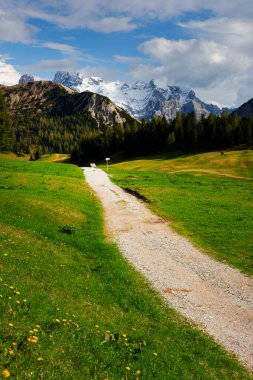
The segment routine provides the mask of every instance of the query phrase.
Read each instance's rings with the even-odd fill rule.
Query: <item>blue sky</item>
[[[253,45],[252,41],[253,29],[253,0],[206,0],[203,5],[203,0],[106,0],[0,0],[0,84],[15,84],[20,74],[29,73],[37,78],[52,79],[57,70],[77,71],[86,76],[100,76],[107,80],[118,80],[132,82],[139,80],[147,81],[156,78],[167,80],[173,85],[193,88],[201,99],[218,103],[222,105],[239,105],[253,97]]]

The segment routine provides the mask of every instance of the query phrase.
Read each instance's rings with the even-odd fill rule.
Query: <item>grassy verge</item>
[[[110,170],[113,179],[120,186],[133,189],[146,197],[151,202],[150,206],[154,212],[171,222],[172,227],[218,259],[227,263],[248,274],[253,275],[253,248],[252,243],[253,213],[252,180],[226,177],[225,162],[216,165],[216,171],[219,175],[212,175],[206,172],[214,160],[227,160],[221,154],[219,158],[216,152],[201,155],[177,158],[165,160],[155,158],[125,162],[113,165]],[[252,152],[226,152],[233,164],[228,171],[232,175],[249,175],[251,168],[246,162],[251,162]],[[192,162],[199,162],[195,166]],[[197,165],[199,172],[195,172]],[[179,160],[181,169],[179,173]],[[174,168],[174,173],[171,173],[172,168]]]
[[[157,295],[120,255],[115,246],[105,240],[101,209],[90,190],[85,185],[80,168],[69,165],[14,161],[0,159],[1,170],[0,259],[0,342],[0,376],[16,379],[100,379],[165,379],[250,379],[247,371],[210,339],[187,323],[175,312],[165,306]]]

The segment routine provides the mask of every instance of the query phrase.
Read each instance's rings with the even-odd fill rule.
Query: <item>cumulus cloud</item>
[[[206,39],[172,40],[161,38],[154,38],[138,46],[140,51],[146,55],[146,60],[132,65],[132,76],[136,79],[143,79],[167,77],[171,84],[181,85],[191,87],[197,91],[198,95],[208,101],[214,100],[227,105],[241,102],[247,100],[247,96],[251,96],[248,82],[251,77],[253,59],[249,52],[245,52],[241,49],[231,47],[224,43]]]
[[[20,75],[11,64],[6,63],[6,58],[8,57],[2,56],[0,54],[0,84],[5,85],[12,85],[17,84],[20,77]]]

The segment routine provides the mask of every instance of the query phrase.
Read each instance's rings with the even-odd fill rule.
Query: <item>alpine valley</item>
[[[183,112],[187,114],[194,112],[198,120],[202,115],[207,116],[212,113],[218,116],[224,111],[232,112],[232,109],[220,108],[216,105],[212,104],[207,104],[196,97],[195,93],[192,89],[181,88],[178,86],[171,86],[167,81],[153,80],[146,82],[139,81],[132,84],[125,83],[118,81],[106,81],[99,77],[85,77],[78,73],[71,73],[62,71],[58,71],[54,77],[54,81],[62,84],[79,92],[89,91],[106,96],[117,105],[125,110],[131,115],[137,119],[145,119],[150,120],[155,116],[165,116],[168,121],[173,120],[176,116],[177,112]]]

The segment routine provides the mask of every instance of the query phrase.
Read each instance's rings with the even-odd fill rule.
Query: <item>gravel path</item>
[[[236,354],[240,361],[253,370],[253,280],[228,266],[215,261],[195,248],[189,241],[172,231],[168,225],[163,220],[156,216],[141,202],[111,182],[106,173],[99,169],[84,168],[85,177],[88,183],[95,191],[102,202],[104,208],[106,223],[108,230],[124,255],[136,268],[146,276],[155,288],[159,290],[168,302],[177,310],[215,338],[218,342],[228,350]]]

